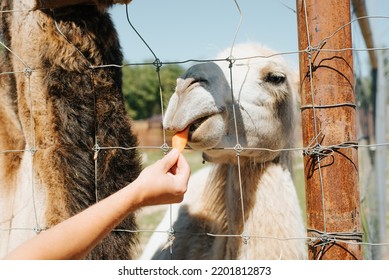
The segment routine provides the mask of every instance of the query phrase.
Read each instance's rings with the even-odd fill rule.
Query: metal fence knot
[[[316,157],[324,157],[333,155],[334,151],[331,147],[325,147],[318,143],[312,147],[308,147],[303,151],[303,155],[305,156]]]
[[[33,227],[33,231],[38,234],[42,232],[43,231],[47,230],[47,228],[45,227],[43,228],[38,226],[34,228]]]
[[[30,78],[30,77],[32,73],[33,72],[31,68],[28,67],[24,69],[24,75],[27,77],[25,78]]]
[[[173,227],[171,227],[168,232],[169,236],[168,237],[168,241],[164,247],[163,250],[167,248],[170,248],[170,254],[173,254],[173,243],[175,239],[175,232]]]
[[[231,55],[225,59],[227,60],[225,61],[229,62],[229,68],[232,68],[233,64],[235,64],[236,60],[236,58],[235,58]]]
[[[311,59],[314,53],[318,52],[326,43],[326,40],[324,40],[319,43],[319,44],[315,46],[309,45],[307,47],[304,51],[307,53],[309,58]]]
[[[101,149],[99,145],[97,143],[93,146],[94,156],[94,160],[96,161],[98,157],[98,154]]]
[[[156,68],[156,70],[158,73],[160,69],[163,65],[162,61],[158,58],[156,58],[153,63],[153,64]]]
[[[323,232],[318,230],[312,229],[308,229],[307,233],[315,234],[310,239],[309,245],[312,247],[324,246],[328,244],[340,242],[351,242],[362,243],[363,233],[359,232]]]
[[[243,244],[246,245],[247,245],[250,239],[250,235],[246,232],[243,232],[241,235]]]
[[[244,149],[239,143],[234,146],[234,150],[236,151],[238,157],[240,154]]]
[[[38,150],[34,147],[31,148],[26,151],[32,152],[31,153],[32,157],[37,151]]]
[[[170,148],[168,144],[166,143],[164,143],[164,144],[160,146],[160,149],[164,152],[162,153],[167,154]]]

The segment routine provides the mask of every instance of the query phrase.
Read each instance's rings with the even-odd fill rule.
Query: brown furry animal
[[[126,185],[137,177],[141,169],[139,155],[133,150],[109,149],[93,150],[93,146],[106,147],[132,147],[137,145],[137,141],[131,130],[131,125],[125,110],[121,88],[121,70],[117,68],[92,68],[93,65],[122,64],[122,55],[116,32],[105,8],[112,4],[131,2],[114,0],[84,1],[39,1],[33,0],[23,1],[1,0],[1,10],[18,10],[11,13],[0,13],[0,26],[1,40],[12,52],[6,50],[1,53],[0,73],[11,72],[15,74],[0,74],[0,203],[1,207],[0,222],[0,257],[40,231],[50,227],[75,214]],[[137,241],[133,232],[115,231],[93,250],[88,259],[126,259],[135,257]],[[130,215],[118,228],[129,230],[136,230],[135,217]]]

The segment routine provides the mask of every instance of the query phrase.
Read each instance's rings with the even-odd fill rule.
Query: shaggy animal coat
[[[132,147],[137,145],[136,137],[131,133],[131,126],[124,105],[121,89],[121,72],[119,68],[93,68],[92,65],[122,64],[122,56],[116,32],[105,8],[114,3],[121,3],[130,1],[90,1],[95,4],[61,7],[68,3],[76,4],[83,1],[50,1],[52,9],[45,9],[42,1],[23,1],[1,0],[1,10],[20,10],[16,13],[0,13],[0,30],[3,42],[14,52],[2,51],[0,61],[0,72],[17,72],[13,74],[0,75],[0,151],[37,149],[35,152],[10,152],[0,153],[0,257],[41,230],[52,226],[77,213],[101,199],[122,188],[137,177],[141,169],[139,156],[134,150],[106,149],[95,153],[93,148],[96,144],[102,147]],[[126,259],[134,257],[138,243],[133,233],[116,231],[112,233],[97,246],[88,257],[92,259]],[[134,215],[130,215],[119,225],[119,229],[136,230]]]
[[[278,56],[271,56],[274,52],[256,44],[243,44],[234,46],[233,57],[240,58],[261,56],[270,58],[253,60],[247,59],[240,60],[232,68],[232,83],[228,82],[230,75],[229,62],[205,63],[192,66],[177,82],[176,90],[169,102],[164,121],[164,127],[177,132],[189,126],[189,146],[193,149],[202,151],[204,160],[212,162],[212,167],[201,173],[202,178],[193,175],[190,182],[188,198],[179,210],[178,217],[173,226],[175,234],[172,253],[168,250],[158,250],[153,257],[159,259],[301,259],[307,258],[307,247],[305,243],[305,230],[301,212],[293,182],[289,171],[288,152],[243,149],[240,153],[240,163],[238,167],[236,152],[230,148],[236,146],[235,119],[240,144],[245,148],[264,148],[276,150],[292,147],[296,92],[292,73],[284,60]],[[229,49],[218,56],[224,59],[230,55]],[[233,87],[234,102],[231,96],[231,83]],[[236,118],[232,112],[235,105]]]

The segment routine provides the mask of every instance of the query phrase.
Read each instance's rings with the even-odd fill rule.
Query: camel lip
[[[210,117],[212,116],[211,114],[211,116],[207,116],[201,117],[197,119],[189,125],[189,137],[188,137],[190,141],[192,135],[201,125],[203,123]]]
[[[204,115],[200,115],[191,122],[187,127],[189,127],[189,131],[188,140],[191,141],[193,133],[201,127],[201,125],[209,119],[224,112],[226,108],[225,107],[216,108],[218,109],[213,112],[208,113],[210,114]]]

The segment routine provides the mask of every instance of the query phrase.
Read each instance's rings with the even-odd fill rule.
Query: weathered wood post
[[[304,167],[305,177],[308,236],[313,238],[309,244],[309,259],[362,259],[361,245],[357,244],[362,238],[360,215],[360,194],[358,184],[358,164],[356,122],[352,51],[343,49],[351,48],[350,5],[350,0],[297,0],[299,45],[300,55],[299,59],[301,88],[301,104],[304,147],[308,147],[304,154]]]

